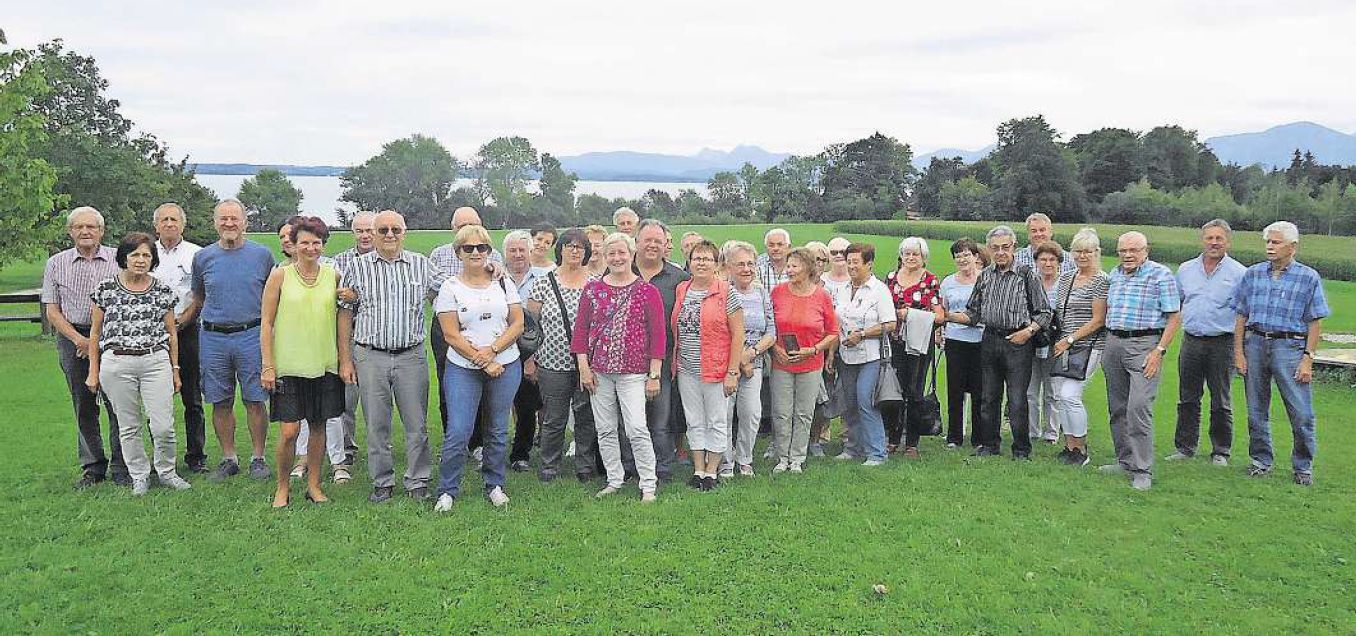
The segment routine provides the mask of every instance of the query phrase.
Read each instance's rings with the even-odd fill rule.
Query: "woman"
[[[829,388],[834,385],[831,380],[835,372],[834,354],[832,348],[827,354],[821,374],[823,378],[823,389],[817,400],[810,428],[810,438],[808,446],[808,455],[812,457],[825,457],[823,445],[831,441],[830,432],[830,418],[828,412],[829,403],[834,397],[829,394]],[[810,241],[803,246],[814,255],[817,268],[821,273],[816,282],[828,291],[832,300],[834,291],[828,289],[827,277],[822,273],[829,270],[832,263],[829,245],[818,241]]]
[[[725,454],[725,465],[731,465],[728,475],[722,467],[721,477],[732,475],[736,466],[740,476],[754,476],[753,453],[763,408],[761,397],[765,354],[775,343],[776,329],[770,292],[762,286],[757,275],[757,253],[753,245],[743,241],[727,241],[722,249],[723,259],[734,293],[742,308],[744,333],[739,368],[740,374],[735,392],[727,406],[727,421],[733,421],[736,414],[739,425],[732,444]]]
[[[788,254],[787,269],[789,280],[774,288],[771,293],[778,337],[773,347],[773,368],[771,374],[771,396],[777,463],[772,472],[802,472],[808,448],[812,415],[822,390],[822,371],[826,353],[837,340],[838,326],[831,299],[819,283],[819,270],[814,253],[805,248],[796,248]]]
[[[636,248],[634,239],[625,233],[611,233],[603,242],[604,258],[609,272],[601,278],[592,280],[585,286],[571,340],[571,351],[576,355],[581,386],[588,391],[608,484],[595,495],[600,498],[618,492],[625,480],[617,435],[618,425],[623,426],[632,449],[643,502],[654,502],[656,494],[655,454],[645,419],[646,402],[659,395],[661,366],[666,352],[663,303],[657,288],[639,277],[631,267]]]
[[[434,509],[438,512],[450,512],[458,496],[470,438],[483,403],[486,416],[481,467],[484,483],[484,496],[494,507],[503,507],[510,502],[504,490],[507,468],[507,432],[509,411],[522,379],[522,367],[516,341],[524,326],[523,310],[516,286],[491,278],[491,271],[486,266],[493,248],[488,232],[481,225],[465,225],[457,232],[452,245],[463,264],[463,272],[445,281],[433,305],[449,348],[445,365],[445,396],[449,407],[440,461],[439,496]]]
[[[114,257],[121,272],[100,283],[91,294],[92,308],[89,342],[98,344],[89,348],[89,369],[85,384],[93,394],[102,389],[112,406],[119,423],[120,446],[131,478],[133,495],[142,496],[148,492],[150,470],[140,432],[143,405],[148,417],[154,448],[154,466],[161,484],[177,490],[190,489],[190,484],[177,475],[176,468],[173,394],[181,387],[175,307],[177,299],[171,288],[149,274],[160,264],[154,238],[144,233],[131,233],[122,240]]]
[[[729,283],[717,274],[723,265],[717,247],[705,238],[692,245],[687,255],[691,278],[677,285],[671,325],[675,340],[672,364],[687,424],[687,441],[695,472],[689,485],[704,491],[711,491],[716,485],[721,462],[730,442],[729,398],[737,390],[745,335],[742,306]]]
[[[974,428],[978,423],[982,396],[980,352],[984,327],[949,323],[944,326],[946,367],[948,421],[946,443],[947,449],[956,449],[964,443],[964,419],[966,394],[970,397],[971,445],[978,446]],[[944,278],[939,287],[944,312],[965,311],[981,269],[989,264],[984,252],[972,239],[962,238],[952,244],[951,251],[957,272]]]
[[[837,355],[841,362],[840,371],[844,402],[844,418],[853,434],[853,448],[864,456],[866,467],[883,464],[887,457],[885,430],[881,414],[874,402],[875,393],[885,347],[885,338],[895,329],[896,319],[893,300],[886,285],[872,275],[875,247],[868,243],[853,243],[846,250],[846,259],[851,284],[836,307],[840,337]]]
[[[1050,373],[1054,359],[1048,347],[1037,348],[1027,392],[1027,400],[1030,426],[1029,437],[1033,443],[1041,439],[1050,444],[1058,443],[1059,427],[1055,418],[1054,393]],[[1033,258],[1037,275],[1046,293],[1048,306],[1056,307],[1055,291],[1060,278],[1061,265],[1065,256],[1062,248],[1054,241],[1043,241],[1033,248]]]
[[[533,284],[525,304],[526,311],[538,319],[544,335],[540,348],[524,364],[524,377],[536,378],[544,405],[542,411],[540,481],[550,482],[558,476],[564,450],[567,425],[572,413],[575,420],[575,467],[577,479],[585,483],[593,478],[597,452],[597,438],[587,394],[579,389],[578,367],[569,345],[583,290],[590,277],[585,265],[592,257],[591,245],[583,229],[571,229],[564,232],[554,246],[556,268]]]
[[[602,225],[588,225],[584,230],[590,243],[591,258],[587,262],[590,278],[600,278],[608,272],[606,259],[603,253],[603,243],[608,235],[607,231]]]
[[[261,383],[271,394],[270,419],[282,423],[276,458],[278,469],[273,508],[286,507],[290,500],[289,473],[292,467],[301,422],[306,421],[310,435],[306,449],[307,475],[306,500],[319,504],[328,501],[320,486],[320,467],[327,440],[326,421],[342,414],[345,405],[343,384],[338,375],[339,364],[350,356],[349,348],[338,346],[336,300],[338,277],[332,265],[322,265],[319,260],[328,236],[328,227],[316,217],[301,217],[290,225],[289,237],[294,261],[273,270],[264,288],[260,336],[262,357]]]
[[[826,401],[817,405],[812,423],[810,453],[815,456],[817,448],[822,455],[822,444],[829,442],[829,436],[824,434],[830,427],[829,407],[833,404],[841,404],[843,399],[841,383],[835,382],[838,363],[835,351],[831,350],[826,360],[824,371]],[[821,283],[830,296],[837,313],[850,285],[846,256],[846,249],[851,243],[843,237],[835,237],[827,243],[830,270],[821,275]],[[835,459],[856,459],[861,457],[860,449],[855,448],[848,418],[844,418],[842,434],[843,450]]]
[[[918,444],[922,434],[921,403],[925,384],[934,353],[935,330],[946,321],[940,301],[940,284],[936,276],[926,269],[929,252],[927,241],[919,237],[906,237],[899,245],[897,269],[887,276],[886,285],[891,294],[896,311],[898,328],[891,336],[891,361],[904,394],[903,405],[886,414],[889,452],[895,452],[903,436],[904,456],[909,459],[919,458]],[[922,314],[931,314],[930,321]]]
[[[1086,227],[1075,235],[1070,245],[1077,271],[1060,276],[1053,305],[1061,327],[1060,338],[1053,347],[1053,356],[1058,365],[1069,352],[1092,348],[1084,380],[1053,377],[1056,417],[1065,437],[1065,447],[1058,458],[1067,465],[1083,466],[1089,463],[1086,439],[1088,428],[1088,415],[1082,399],[1083,391],[1098,366],[1105,343],[1104,321],[1106,316],[1109,279],[1101,270],[1100,242],[1095,230]]]

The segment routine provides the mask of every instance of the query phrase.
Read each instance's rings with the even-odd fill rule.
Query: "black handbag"
[[[930,362],[930,380],[924,395],[917,405],[920,411],[918,416],[921,427],[920,434],[930,436],[940,436],[943,432],[941,406],[936,392],[937,380],[937,357],[941,351],[934,350]]]
[[[520,360],[525,360],[535,354],[543,339],[543,333],[539,321],[528,312],[522,311],[524,323],[523,330],[516,340]],[[506,284],[501,276],[499,283],[506,294]]]
[[[1049,347],[1058,341],[1060,330],[1058,315],[1052,309],[1050,324],[1036,333],[1028,340],[1037,348]],[[1035,279],[1035,283],[1039,288],[1040,282],[1033,270],[1027,267],[1025,274],[1030,277],[1024,284],[1025,293],[1028,309],[1028,314],[1034,314],[1034,306],[1031,295],[1031,279]]]
[[[1050,375],[1053,376],[1082,381],[1087,379],[1093,346],[1089,345],[1075,346],[1066,351],[1057,358],[1051,368]],[[1075,276],[1070,278],[1069,285],[1062,303],[1060,313],[1067,312],[1067,307],[1072,291]]]

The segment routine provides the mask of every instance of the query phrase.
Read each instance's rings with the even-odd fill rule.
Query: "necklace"
[[[309,287],[313,287],[317,284],[320,271],[319,267],[312,274],[308,275],[298,266],[293,266],[296,272],[303,285]]]

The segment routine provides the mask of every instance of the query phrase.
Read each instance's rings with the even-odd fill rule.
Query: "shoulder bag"
[[[1093,348],[1091,343],[1073,346],[1055,360],[1050,372],[1051,376],[1083,381],[1087,379],[1089,365]],[[1070,277],[1068,288],[1060,309],[1061,314],[1067,312],[1067,307],[1072,291],[1076,277],[1076,273]]]

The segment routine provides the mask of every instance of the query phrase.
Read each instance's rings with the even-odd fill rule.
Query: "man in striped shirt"
[[[372,222],[376,237],[376,250],[353,259],[339,285],[352,291],[355,300],[341,301],[337,332],[342,343],[353,348],[352,364],[341,365],[340,376],[350,385],[356,382],[367,424],[368,466],[374,489],[368,500],[377,503],[391,499],[394,489],[394,465],[390,445],[393,415],[392,402],[399,410],[404,429],[407,466],[402,484],[409,497],[421,501],[427,498],[431,466],[431,456],[425,423],[428,403],[428,361],[422,349],[425,334],[423,322],[425,302],[433,299],[447,276],[425,256],[404,249],[405,221],[400,214],[387,210],[378,214]]]
[[[756,267],[760,282],[765,289],[770,293],[774,287],[789,280],[789,273],[786,268],[788,255],[791,247],[791,238],[788,231],[782,228],[775,228],[766,232],[764,240],[765,253],[756,258]]]
[[[1035,269],[1034,252],[1036,246],[1043,242],[1052,240],[1053,232],[1052,222],[1048,215],[1039,212],[1029,215],[1026,219],[1026,227],[1028,234],[1028,246],[1019,249],[1014,258],[1014,266]],[[1059,270],[1060,275],[1076,271],[1078,267],[1074,264],[1074,259],[1066,257],[1060,261]]]
[[[334,256],[333,263],[337,274],[342,277],[356,258],[373,250],[375,245],[373,226],[376,214],[370,211],[359,211],[352,217],[350,227],[354,237],[355,246]],[[359,400],[359,394],[356,384],[345,384],[345,409],[342,419],[344,435],[345,466],[351,467],[354,463],[357,450],[355,438],[356,432],[356,413]]]

